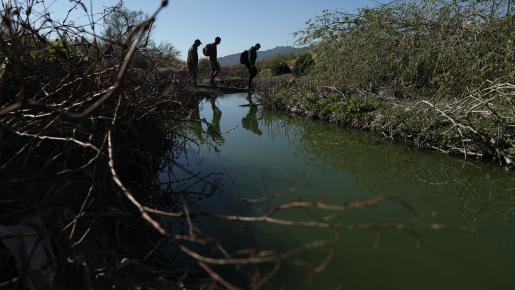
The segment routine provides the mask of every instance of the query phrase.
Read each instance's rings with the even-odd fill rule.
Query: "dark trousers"
[[[198,73],[198,69],[197,65],[188,63],[188,68],[190,79],[195,85],[197,83]]]
[[[220,65],[217,60],[218,59],[210,59],[211,73],[211,78],[210,83],[212,86],[216,86],[215,81],[214,81],[216,77],[220,71]]]
[[[252,84],[252,81],[258,73],[257,69],[255,65],[246,64],[246,67],[248,71],[249,75],[249,88]]]

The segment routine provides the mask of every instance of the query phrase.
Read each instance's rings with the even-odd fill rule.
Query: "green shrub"
[[[290,56],[278,55],[269,60],[269,61],[262,63],[262,66],[268,69],[270,69],[271,73],[276,76],[279,75],[291,73],[291,70],[287,62],[291,60],[294,56]]]
[[[437,0],[400,0],[391,5],[362,9],[355,16],[336,11],[329,11],[309,22],[305,29],[297,33],[299,44],[304,45],[309,44],[314,46],[312,51],[315,65],[309,74],[321,82],[360,88],[376,93],[386,87],[395,89],[402,96],[433,96],[446,99],[464,96],[472,90],[479,88],[487,81],[502,83],[515,80],[515,55],[514,51],[515,35],[515,17],[506,12],[508,1],[485,1],[465,0],[461,1]]]
[[[293,55],[277,55],[269,60],[261,62],[258,66],[267,69],[269,69],[272,75],[279,75],[284,74],[291,73],[291,69],[288,63],[292,62],[295,58],[295,56]]]
[[[289,66],[286,62],[281,62],[277,63],[274,63],[271,67],[271,73],[276,76],[279,75],[291,73],[291,69]]]
[[[360,98],[352,97],[347,103],[345,107],[348,114],[363,114],[374,111],[379,107],[379,105],[376,101],[372,99]]]
[[[312,56],[309,52],[301,55],[296,59],[294,64],[292,70],[293,73],[298,76],[303,75],[309,72],[314,65],[314,61]]]

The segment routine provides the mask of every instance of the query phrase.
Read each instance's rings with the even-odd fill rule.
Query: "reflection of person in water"
[[[224,139],[221,133],[220,124],[221,119],[222,115],[222,111],[216,106],[216,98],[211,98],[210,101],[212,109],[213,116],[212,117],[212,122],[208,126],[207,132],[210,137],[216,142],[220,144],[224,142]]]
[[[197,139],[198,140],[202,142],[205,141],[203,134],[202,123],[202,121],[200,117],[200,102],[196,107],[191,110],[191,116],[190,118],[192,121],[191,129],[193,133]]]
[[[255,134],[256,134],[260,136],[264,133],[259,129],[259,124],[257,119],[257,115],[258,107],[249,100],[250,105],[248,114],[243,118],[242,119],[242,124],[243,128],[244,128],[251,131]]]
[[[254,105],[252,95],[253,94],[249,92],[247,98],[246,98],[249,103],[249,105],[252,105],[250,106]]]

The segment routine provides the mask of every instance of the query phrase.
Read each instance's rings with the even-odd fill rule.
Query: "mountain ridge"
[[[305,52],[308,48],[302,47],[304,48],[298,48],[291,46],[278,46],[272,49],[262,51],[258,51],[258,61],[266,61],[276,56],[281,55],[290,55],[292,54],[297,55]],[[240,56],[241,52],[239,53],[233,54],[218,58],[220,65],[225,66],[230,66],[235,65],[240,63]]]

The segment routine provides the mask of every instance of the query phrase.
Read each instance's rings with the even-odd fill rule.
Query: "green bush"
[[[259,66],[260,67],[270,70],[271,74],[276,76],[278,75],[291,73],[291,69],[289,64],[287,64],[291,62],[295,59],[295,55],[277,55],[269,60],[260,63]]]
[[[303,75],[309,72],[314,65],[314,61],[312,56],[309,52],[301,55],[296,59],[294,64],[292,70],[293,73],[298,76]]]
[[[353,97],[352,99],[348,101],[345,107],[348,114],[363,114],[374,111],[379,107],[379,105],[376,100],[371,99],[357,98]]]
[[[285,62],[281,62],[277,63],[274,63],[271,67],[271,73],[276,76],[279,75],[291,73],[291,69],[287,63]]]
[[[310,75],[321,82],[360,88],[376,93],[385,88],[392,88],[401,96],[434,96],[445,99],[460,97],[481,86],[487,81],[502,83],[515,80],[515,17],[506,12],[508,1],[486,1],[464,0],[460,1],[440,0],[400,0],[391,5],[362,9],[356,16],[336,11],[329,11],[309,22],[305,29],[297,33],[299,44],[315,46],[312,51],[315,63]]]
[[[289,63],[293,62],[295,60],[295,56],[293,55],[277,55],[272,58],[268,60],[259,62],[257,66],[259,70],[268,69],[272,74],[273,75],[279,75],[284,74],[291,73],[291,69]]]

